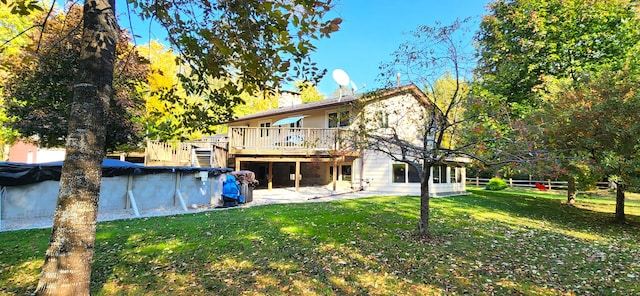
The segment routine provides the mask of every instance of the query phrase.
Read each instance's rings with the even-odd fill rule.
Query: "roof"
[[[304,104],[273,109],[241,117],[238,118],[229,122],[230,123],[269,117],[279,115],[284,115],[298,113],[305,111],[341,106],[351,103],[358,100],[367,102],[373,100],[385,98],[405,93],[411,93],[419,100],[427,105],[431,105],[432,103],[424,93],[415,84],[410,84],[405,86],[389,89],[383,89],[363,94],[345,95],[324,100]]]
[[[237,118],[237,119],[230,121],[230,123],[235,122],[261,118],[284,114],[297,113],[303,111],[313,110],[317,109],[344,105],[351,102],[355,101],[360,98],[363,94],[357,94],[355,95],[350,95],[342,96],[342,98],[332,98],[324,100],[313,102],[303,104],[272,109]]]

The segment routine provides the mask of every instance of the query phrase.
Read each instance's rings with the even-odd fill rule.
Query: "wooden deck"
[[[334,156],[336,151],[347,152],[353,150],[346,144],[343,137],[346,136],[345,130],[333,128],[285,128],[273,127],[267,128],[245,127],[229,127],[229,155],[291,156]]]

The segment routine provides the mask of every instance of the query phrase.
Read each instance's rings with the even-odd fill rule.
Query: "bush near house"
[[[499,178],[491,178],[489,182],[486,187],[487,190],[494,190],[494,191],[506,189],[508,186],[507,182],[503,179]]]

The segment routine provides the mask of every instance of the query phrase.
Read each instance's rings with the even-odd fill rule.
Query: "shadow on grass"
[[[553,229],[536,229],[523,224],[531,221],[557,225],[576,223],[587,231],[589,213],[560,207],[558,200],[510,195],[469,196],[431,199],[431,230],[437,238],[425,243],[416,234],[419,205],[419,197],[379,197],[331,202],[242,208],[185,215],[99,223],[91,293],[95,295],[235,295],[247,293],[269,295],[300,295],[305,294],[342,295],[515,294],[607,293],[611,283],[588,272],[599,270],[614,270],[616,275],[636,274],[637,265],[622,269],[607,264],[621,264],[638,253],[637,244],[617,256],[600,260],[599,252],[615,246],[606,242],[594,246],[592,241],[567,237]],[[23,281],[10,290],[17,294],[27,293],[36,283]],[[1,262],[18,266],[24,259],[0,254]],[[48,236],[27,237],[44,246],[36,256],[43,256]],[[506,217],[513,216],[527,218],[524,222],[516,219],[503,222],[489,215],[496,213]],[[4,274],[4,265],[1,286],[15,279],[15,274]],[[623,279],[618,288],[618,292],[634,292]],[[23,232],[15,232],[21,247],[33,243],[21,241]],[[581,282],[587,277],[597,279],[586,288]],[[593,226],[590,231],[598,233],[604,230]]]
[[[30,291],[35,291],[39,274],[41,270],[44,260],[44,255],[46,250],[51,232],[50,228],[46,229],[36,229],[17,231],[4,232],[0,233],[0,294],[6,293],[10,295],[24,294]]]
[[[588,208],[589,204],[596,204],[605,202],[610,204],[611,211],[613,211],[615,206],[615,200],[609,200],[603,199],[595,200],[580,198],[577,202],[581,205],[575,206],[566,205],[566,197],[559,195],[544,193],[496,191],[481,190],[469,190],[474,194],[483,196],[483,199],[460,199],[459,201],[463,202],[469,205],[480,206],[510,213],[535,219],[539,219],[552,220],[560,224],[575,227],[587,228],[600,227],[608,228],[612,227],[616,228],[621,227],[636,227],[640,226],[640,216],[629,214],[626,215],[627,220],[626,225],[614,222],[614,216],[613,212],[606,212],[593,210]],[[627,209],[632,208],[634,209],[640,205],[637,201],[626,202]]]

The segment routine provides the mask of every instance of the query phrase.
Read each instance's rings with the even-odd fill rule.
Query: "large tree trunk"
[[[624,210],[625,196],[625,188],[624,184],[621,182],[617,184],[616,195],[616,200],[615,221],[617,222],[625,222],[625,214]]]
[[[430,201],[429,190],[429,182],[431,171],[431,165],[426,164],[422,167],[424,171],[421,182],[420,205],[420,213],[419,228],[419,232],[421,236],[425,237],[429,235]]]
[[[576,191],[575,178],[571,175],[569,175],[568,178],[567,187],[568,185],[567,196],[567,201],[569,205],[574,205],[576,201]]]
[[[94,251],[95,231],[105,143],[105,119],[112,93],[112,85],[115,50],[119,31],[115,17],[115,0],[86,0],[84,7],[82,48],[79,63],[79,76],[74,87],[74,96],[69,123],[69,132],[66,144],[66,154],[60,182],[60,190],[55,213],[50,241],[36,293],[40,295],[89,295],[91,269]]]

